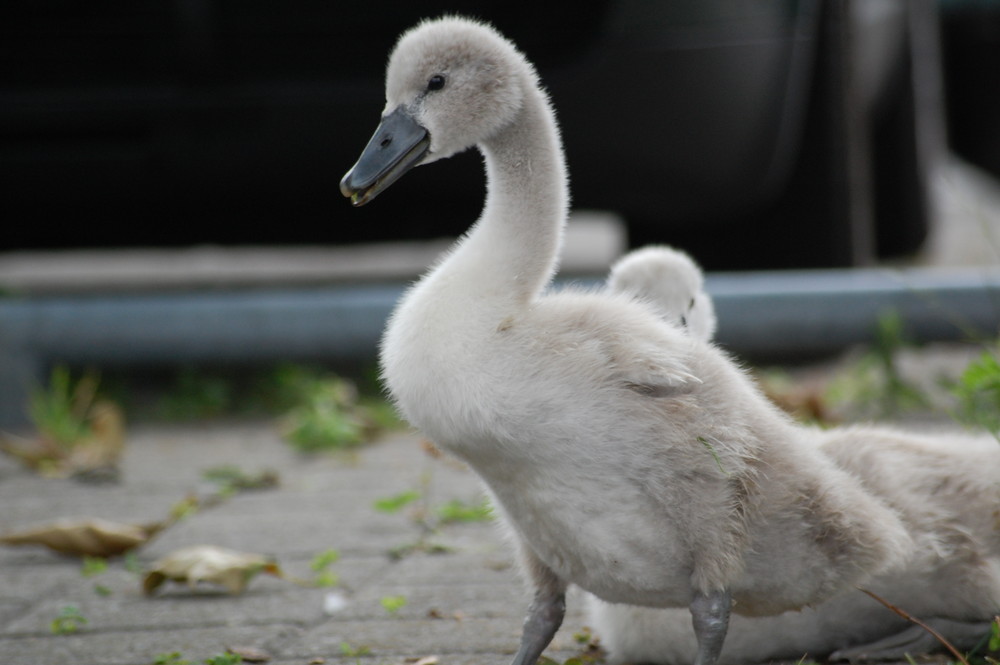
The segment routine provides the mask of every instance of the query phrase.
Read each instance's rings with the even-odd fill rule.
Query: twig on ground
[[[929,633],[954,655],[962,665],[970,665],[966,657],[953,645],[943,636],[929,625],[900,608],[887,601],[876,594],[864,588],[858,587],[860,591],[866,594],[887,608],[906,620],[919,626]]]

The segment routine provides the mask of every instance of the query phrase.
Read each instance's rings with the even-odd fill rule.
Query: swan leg
[[[689,607],[692,617],[694,630],[698,646],[695,665],[715,665],[719,657],[727,633],[732,602],[730,591],[716,591],[706,594],[698,593],[692,601]]]
[[[887,660],[902,660],[907,656],[940,651],[943,647],[942,643],[922,626],[912,625],[897,633],[870,643],[839,650],[830,655],[829,660],[857,662]],[[924,622],[960,651],[969,651],[984,643],[990,632],[991,622],[966,622],[940,618],[932,618]]]
[[[539,590],[536,594],[525,619],[520,646],[511,665],[535,665],[544,650],[550,643],[562,623],[565,612],[565,595],[563,591]]]

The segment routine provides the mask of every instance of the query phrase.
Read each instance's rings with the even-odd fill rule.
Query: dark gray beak
[[[392,184],[407,171],[420,163],[429,150],[430,138],[428,133],[401,105],[384,117],[357,162],[340,181],[340,188],[343,195],[350,198],[354,206],[364,205]]]

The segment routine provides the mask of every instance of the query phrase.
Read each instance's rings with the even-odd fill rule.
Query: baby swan
[[[914,542],[903,563],[873,576],[862,586],[928,624],[960,650],[969,651],[986,642],[992,618],[1000,611],[1000,532],[995,521],[1000,500],[1000,453],[995,439],[955,434],[918,435],[882,427],[847,427],[823,432],[817,441],[822,451],[840,466],[860,478],[868,490],[898,511]],[[733,616],[719,662],[735,665],[807,658],[838,660],[898,660],[941,649],[939,641],[921,626],[912,625],[856,589],[848,587],[816,605],[772,616]],[[697,651],[684,611],[660,609],[608,603],[589,597],[589,622],[613,662],[689,664]]]
[[[485,208],[469,232],[403,297],[388,322],[380,354],[383,377],[401,413],[443,449],[465,461],[483,480],[514,542],[534,593],[514,665],[533,665],[563,621],[566,588],[573,583],[605,601],[639,606],[689,608],[700,665],[716,663],[731,614],[770,615],[813,604],[896,564],[895,557],[912,546],[896,512],[812,446],[800,445],[794,424],[761,396],[746,376],[720,351],[663,320],[649,307],[625,295],[545,291],[554,274],[567,212],[567,185],[561,145],[553,113],[533,67],[512,44],[484,24],[454,17],[421,23],[400,38],[388,62],[383,120],[340,188],[358,206],[372,199],[410,168],[476,146],[484,154],[488,185]]]
[[[700,267],[686,253],[668,246],[648,246],[631,252],[620,259],[612,266],[608,280],[608,290],[619,293],[625,293],[646,301],[658,311],[664,319],[687,329],[690,334],[705,341],[712,341],[717,323],[712,300],[704,290],[704,278]]]
[[[968,652],[983,643],[1000,608],[1000,533],[996,519],[1000,496],[1000,449],[992,438],[945,433],[927,437],[883,427],[854,427],[815,432],[814,442],[833,462],[860,478],[871,491],[897,510],[916,544],[905,564],[872,577],[866,588],[925,621],[954,646]],[[829,599],[804,609],[766,617],[733,616],[720,658],[723,663],[746,663],[829,657],[834,660],[897,660],[942,648],[936,637],[920,626],[910,624],[855,589],[845,589]],[[689,333],[710,342],[716,324],[711,298],[703,292],[701,270],[687,255],[667,247],[647,247],[628,254],[612,267],[607,287],[649,302],[667,321],[686,326]],[[685,611],[605,603],[588,594],[589,622],[614,662],[689,663],[697,649]],[[692,325],[692,321],[710,321],[710,325]],[[803,446],[810,434],[803,430]]]
[[[865,587],[924,621],[955,646],[970,652],[990,631],[990,619],[1000,613],[1000,531],[995,520],[1000,497],[1000,448],[992,438],[945,433],[923,436],[888,428],[856,426],[817,432],[813,443],[837,464],[863,480],[867,488],[897,510],[917,546],[905,564],[872,577]],[[733,616],[719,661],[727,663],[746,663],[828,657],[837,660],[896,660],[941,648],[936,638],[920,626],[911,625],[856,589],[847,589],[814,606],[767,617]],[[689,333],[710,342],[716,324],[711,297],[702,290],[701,269],[685,253],[666,247],[644,247],[625,256],[612,267],[607,287],[648,302],[668,321],[685,326]],[[589,621],[613,661],[674,664],[690,662],[696,648],[686,611],[604,603],[588,594]],[[803,446],[810,435],[803,430]]]

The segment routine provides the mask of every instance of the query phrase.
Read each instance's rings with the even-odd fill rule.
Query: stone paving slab
[[[209,656],[223,652],[225,643],[244,644],[260,640],[262,634],[281,635],[282,626],[241,626],[221,630],[217,627],[185,629],[168,629],[152,631],[81,632],[73,635],[51,636],[41,634],[0,640],[0,651],[5,663],[12,665],[120,665],[151,664],[157,654],[180,652],[195,663],[200,663]]]
[[[158,655],[177,651],[196,664],[230,646],[255,646],[272,654],[271,665],[304,665],[318,658],[345,665],[402,665],[405,659],[439,654],[441,665],[508,663],[517,645],[528,594],[496,525],[478,522],[443,526],[432,536],[425,535],[415,518],[416,504],[391,514],[374,509],[374,500],[419,490],[431,507],[455,498],[474,503],[482,496],[477,479],[459,464],[430,456],[417,437],[403,432],[349,454],[300,456],[283,443],[274,424],[241,422],[187,426],[136,426],[131,429],[120,484],[94,487],[73,481],[41,478],[0,457],[0,533],[68,517],[94,517],[141,523],[164,518],[172,505],[190,493],[204,495],[213,489],[201,476],[206,468],[235,464],[249,472],[270,468],[281,476],[278,489],[241,493],[175,524],[136,552],[142,566],[176,548],[208,543],[273,556],[289,576],[311,579],[310,560],[331,547],[342,556],[328,568],[340,578],[337,587],[312,588],[264,575],[256,576],[242,595],[234,596],[213,588],[166,584],[150,597],[142,595],[140,576],[113,559],[105,573],[86,578],[79,560],[36,548],[0,547],[0,662],[4,665],[150,665]],[[567,622],[548,653],[561,661],[575,653],[572,634],[582,628],[581,603],[572,595]],[[48,626],[63,608],[75,605],[88,622],[75,634],[53,635]],[[416,553],[394,560],[388,551],[421,540],[447,547],[445,554]],[[387,596],[404,596],[407,604],[390,614],[380,602]],[[362,656],[344,656],[342,643],[370,650]],[[333,611],[328,605],[331,595],[343,606]]]

